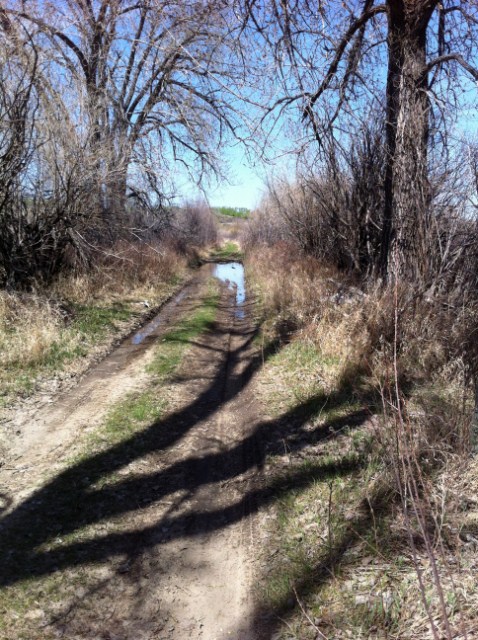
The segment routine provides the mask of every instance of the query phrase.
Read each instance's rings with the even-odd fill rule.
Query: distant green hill
[[[250,210],[244,207],[228,207],[222,206],[220,207],[212,207],[213,211],[219,214],[227,216],[243,218],[247,218],[250,214]]]

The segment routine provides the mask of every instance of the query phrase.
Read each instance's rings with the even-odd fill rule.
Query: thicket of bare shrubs
[[[119,240],[107,251],[97,252],[95,263],[91,268],[77,272],[63,273],[51,283],[46,293],[52,298],[58,300],[69,300],[77,302],[108,302],[115,299],[148,299],[148,291],[154,298],[154,292],[163,285],[184,277],[189,257],[187,252],[179,253],[174,242],[139,243],[123,240]]]
[[[446,502],[433,480],[436,476],[458,479],[476,445],[473,419],[478,372],[477,337],[478,329],[478,228],[475,220],[470,186],[477,175],[472,166],[457,162],[437,168],[431,173],[430,230],[425,249],[426,268],[418,279],[381,281],[379,245],[383,206],[383,175],[379,137],[367,133],[351,150],[348,162],[339,166],[332,155],[318,174],[308,175],[291,184],[284,182],[274,185],[261,208],[247,225],[243,240],[252,278],[260,281],[267,322],[280,333],[284,325],[301,330],[302,338],[313,342],[327,364],[320,378],[326,391],[346,390],[384,415],[375,440],[382,467],[380,478],[391,501],[398,502],[417,570],[425,553],[432,568],[441,565],[424,589],[435,589],[444,637],[453,637],[447,628],[448,612],[442,601],[442,582],[450,577],[444,569],[447,545],[461,546],[460,531],[463,501]],[[443,533],[449,525],[452,537]]]
[[[176,209],[172,225],[167,233],[169,237],[179,243],[179,245],[185,249],[189,246],[203,247],[214,244],[217,240],[218,236],[217,227],[217,221],[210,207],[205,202],[197,201],[195,202],[188,202],[180,208]]]
[[[271,185],[266,203],[261,206],[259,216],[252,220],[245,237],[246,245],[257,241],[271,243],[279,239],[288,239],[302,252],[343,271],[353,272],[361,276],[369,276],[377,269],[380,234],[380,223],[383,207],[383,189],[384,149],[381,133],[365,129],[350,148],[346,164],[340,163],[333,150],[329,149],[323,169],[316,173],[302,176],[292,184],[285,182]]]
[[[470,383],[478,379],[478,363],[474,337],[478,328],[476,324],[476,310],[478,303],[478,229],[470,199],[470,178],[474,170],[472,166],[456,161],[433,171],[431,176],[430,227],[423,258],[427,265],[422,277],[416,280],[390,280],[388,284],[380,278],[380,235],[383,222],[384,194],[384,149],[380,132],[364,129],[354,140],[345,158],[340,163],[332,151],[326,157],[321,170],[305,175],[292,184],[284,181],[272,185],[266,198],[245,228],[243,242],[246,252],[252,253],[259,246],[277,247],[280,243],[288,244],[283,254],[300,256],[300,260],[309,263],[312,256],[322,268],[335,271],[336,286],[345,290],[353,284],[367,297],[359,298],[364,309],[364,321],[378,314],[365,311],[367,299],[379,297],[383,308],[382,317],[376,329],[371,351],[388,345],[400,359],[404,353],[418,364],[413,374],[405,366],[400,368],[400,381],[419,377],[428,378],[439,368],[452,363],[466,371]]]
[[[0,30],[1,41],[4,46],[0,59],[0,286],[26,290],[52,284],[60,274],[73,273],[92,281],[101,270],[107,281],[109,263],[116,263],[116,273],[132,275],[141,282],[154,275],[145,265],[152,255],[170,253],[174,245],[180,253],[186,253],[190,247],[201,247],[216,240],[214,218],[208,207],[198,202],[174,210],[163,201],[161,192],[152,188],[153,175],[145,185],[138,176],[132,181],[121,198],[113,198],[121,166],[111,166],[104,154],[100,156],[92,138],[94,131],[79,127],[74,121],[75,114],[54,90],[51,79],[42,75],[39,52],[28,32],[14,38]],[[121,276],[113,286],[121,287]]]
[[[169,207],[174,190],[171,168],[178,162],[196,178],[217,168],[216,147],[226,130],[233,130],[237,112],[218,90],[221,60],[229,54],[234,41],[226,41],[225,9],[214,3],[199,4],[186,8],[157,0],[148,3],[94,4],[73,1],[62,7],[55,3],[29,3],[28,7],[13,0],[0,8],[0,286],[24,290],[51,282],[64,270],[95,268],[100,251],[112,253],[115,242],[128,240],[155,244],[166,239],[184,252],[186,245],[200,246],[215,239],[213,219],[207,207],[197,203],[178,210]],[[201,64],[208,68],[211,43],[215,44],[216,73],[204,73]],[[236,72],[229,64],[223,71],[229,82],[235,82]]]

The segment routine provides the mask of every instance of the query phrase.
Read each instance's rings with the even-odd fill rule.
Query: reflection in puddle
[[[230,262],[228,263],[220,263],[215,265],[213,273],[214,276],[223,282],[227,284],[229,289],[235,292],[236,307],[238,307],[235,314],[237,318],[244,318],[244,310],[241,308],[245,300],[246,295],[245,290],[244,266],[239,262]]]
[[[213,275],[226,284],[230,290],[235,292],[236,309],[235,316],[241,319],[245,317],[245,313],[242,307],[246,298],[245,287],[244,266],[239,262],[227,262],[214,265]],[[163,312],[159,312],[153,319],[132,336],[131,340],[132,344],[137,345],[141,344],[146,338],[152,334],[160,327],[164,320],[164,316]],[[186,296],[186,292],[184,289],[169,304],[176,305]]]
[[[163,320],[163,315],[161,312],[148,323],[132,336],[131,342],[136,345],[140,344],[160,326]],[[182,291],[172,300],[172,304],[175,305],[181,301],[185,295],[187,291]]]

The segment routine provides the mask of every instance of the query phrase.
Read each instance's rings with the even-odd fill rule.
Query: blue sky
[[[227,169],[226,173],[228,178],[217,183],[204,183],[202,187],[204,194],[212,206],[220,205],[253,208],[259,205],[262,196],[267,190],[267,179],[276,175],[293,179],[296,172],[294,155],[286,155],[287,151],[300,146],[308,136],[302,127],[300,105],[291,107],[292,113],[296,107],[295,119],[290,120],[291,112],[283,113],[275,120],[276,128],[274,135],[267,135],[266,153],[271,159],[268,163],[261,161],[257,154],[254,160],[252,151],[249,156],[238,142],[224,147],[222,153]],[[478,110],[476,106],[477,84],[465,73],[461,71],[459,87],[455,87],[458,99],[458,110],[453,113],[453,107],[445,110],[451,122],[450,134],[452,139],[473,141],[478,138]],[[378,59],[372,61],[376,66],[372,70],[374,80],[378,83],[376,88],[383,90],[386,80],[386,52],[383,51],[382,65]],[[178,190],[184,200],[201,196],[201,190],[190,180],[185,177]],[[257,139],[250,142],[260,147],[261,142]],[[356,102],[360,105],[361,99],[360,94]],[[258,103],[263,98],[259,94]],[[325,107],[331,109],[331,103]],[[297,93],[291,90],[291,95]],[[439,107],[444,107],[440,102]]]
[[[265,166],[259,160],[253,161],[247,159],[244,149],[237,144],[223,149],[223,156],[227,178],[217,182],[212,180],[208,183],[202,184],[203,194],[198,186],[187,179],[179,189],[183,199],[195,198],[202,195],[206,197],[211,206],[218,206],[245,207],[252,210],[258,205],[265,190],[265,184],[267,173]]]
[[[255,166],[247,159],[243,150],[236,147],[232,147],[224,151],[224,155],[227,161],[228,168],[227,172],[228,178],[218,182],[213,180],[206,182],[200,187],[187,177],[177,183],[178,199],[187,200],[205,197],[211,206],[224,206],[254,208],[258,205],[265,190],[266,170],[256,161]]]
[[[249,209],[253,209],[258,206],[267,189],[267,179],[276,175],[283,175],[292,171],[290,166],[291,156],[286,155],[277,147],[272,145],[270,150],[272,157],[268,162],[250,154],[250,159],[243,146],[237,143],[224,147],[222,153],[226,178],[218,182],[212,180],[203,184],[201,189],[191,180],[186,177],[177,184],[179,196],[183,200],[193,199],[205,196],[211,206],[218,206],[245,207]],[[273,158],[275,150],[277,157]]]
[[[242,151],[233,150],[228,155],[230,156],[229,169],[229,182],[223,182],[219,185],[210,187],[207,191],[207,196],[209,201],[212,206],[221,206],[219,205],[245,207],[251,209],[255,208],[258,204],[265,190],[265,177],[264,170],[257,162],[254,167],[250,164]]]

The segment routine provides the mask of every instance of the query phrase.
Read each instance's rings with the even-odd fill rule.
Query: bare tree
[[[108,176],[108,182],[103,190],[105,210],[124,211],[128,173],[136,163],[136,170],[141,170],[141,144],[145,137],[154,142],[165,173],[168,159],[181,162],[195,172],[198,178],[204,172],[218,167],[218,145],[226,132],[234,133],[238,120],[233,98],[224,91],[224,85],[233,86],[241,75],[227,57],[231,53],[232,39],[227,39],[230,28],[230,12],[226,4],[218,1],[184,3],[159,0],[136,2],[129,0],[34,0],[26,4],[13,0],[6,9],[11,19],[36,25],[43,43],[47,39],[56,63],[63,68],[66,83],[69,77],[77,81],[84,96],[90,130],[90,142],[98,158],[98,170]]]
[[[297,176],[294,184],[284,181],[269,185],[269,195],[263,206],[271,217],[276,220],[276,229],[281,228],[285,231],[289,240],[305,253],[313,255],[325,264],[333,265],[341,270],[355,273],[363,278],[372,276],[379,252],[380,226],[383,204],[384,145],[382,131],[372,125],[362,129],[354,138],[347,163],[340,163],[333,148],[329,148],[325,157],[323,167],[313,173]],[[255,239],[260,242],[261,236],[274,240],[274,234],[268,232],[268,221],[261,218],[257,219],[250,230],[255,231]],[[250,232],[249,243],[253,241],[254,235]],[[277,226],[278,219],[283,223]]]
[[[478,7],[475,0],[466,3],[449,0],[356,0],[352,2],[313,3],[308,0],[258,2],[254,0],[244,0],[245,22],[260,35],[273,52],[285,92],[279,96],[269,111],[276,113],[292,105],[299,106],[303,121],[309,125],[315,141],[324,149],[324,141],[332,134],[337,147],[343,144],[347,133],[354,130],[359,119],[367,116],[366,109],[371,100],[379,101],[383,108],[386,136],[385,192],[380,251],[380,271],[385,280],[389,274],[399,278],[422,277],[427,273],[426,245],[430,226],[430,188],[428,174],[430,140],[438,141],[437,134],[443,135],[445,122],[459,100],[459,88],[467,78],[478,80],[478,71],[474,47],[478,33]]]
[[[98,226],[97,209],[93,194],[98,192],[97,161],[81,129],[77,127],[65,97],[66,87],[62,91],[55,88],[55,79],[49,61],[36,41],[35,29],[13,22],[3,13],[1,17],[0,91],[0,282],[12,286],[30,286],[33,282],[48,279],[64,267],[70,247],[74,247],[76,256],[87,259],[88,234]]]

